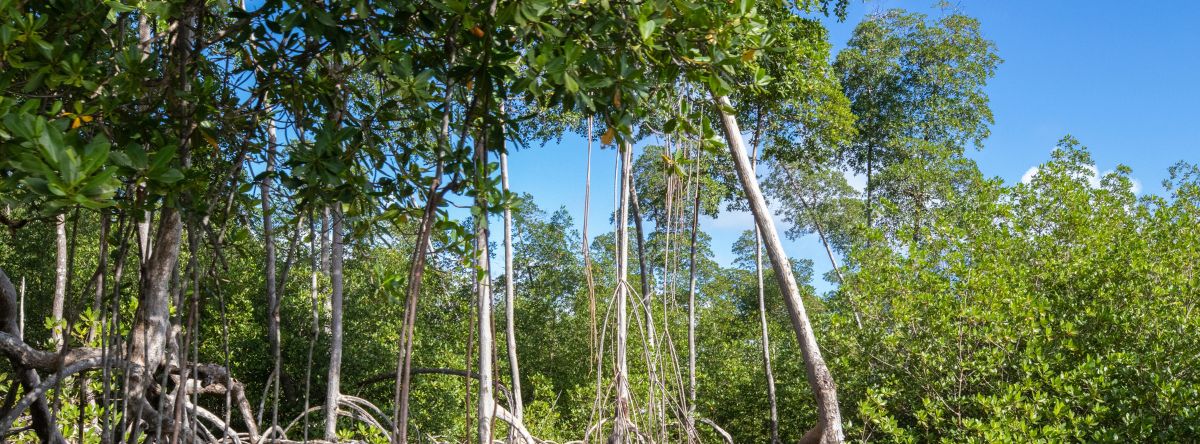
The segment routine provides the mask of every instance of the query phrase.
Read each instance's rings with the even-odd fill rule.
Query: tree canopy
[[[1009,185],[980,173],[967,148],[983,148],[993,120],[985,87],[1002,62],[980,21],[950,10],[935,18],[895,9],[868,16],[836,55],[821,19],[844,19],[847,0],[614,1],[598,0],[413,1],[0,0],[0,324],[1,438],[15,442],[665,442],[1188,441],[1200,435],[1196,300],[1200,213],[1200,170],[1183,162],[1172,169],[1165,195],[1136,196],[1127,167],[1095,180],[1095,166],[1083,144],[1068,136],[1028,184]],[[588,172],[575,183],[586,203],[581,217],[509,188],[508,155],[518,149],[539,150],[571,133],[584,136]],[[734,247],[735,263],[722,265],[700,221],[744,210],[754,217]],[[816,234],[825,249],[811,257],[789,258],[782,240]],[[610,227],[588,227],[588,203],[609,197],[616,201]],[[614,190],[591,189],[592,162],[618,163]],[[828,260],[834,271],[814,277],[813,262]],[[811,284],[822,277],[837,285],[822,295]],[[853,173],[867,177],[863,191],[846,181]]]

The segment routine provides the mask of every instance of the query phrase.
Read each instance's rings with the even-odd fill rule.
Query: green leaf
[[[650,39],[654,32],[656,27],[656,22],[653,20],[648,20],[643,17],[639,17],[638,22],[638,27],[642,40],[646,41]]]

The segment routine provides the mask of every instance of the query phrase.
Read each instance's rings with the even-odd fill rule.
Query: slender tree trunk
[[[637,195],[636,186],[632,186],[630,191],[631,193],[631,207],[636,233],[636,247],[638,251],[641,296],[645,303],[649,304],[651,297],[646,257],[645,250],[645,238],[643,228],[643,222]],[[653,329],[652,322],[648,327]]]
[[[51,331],[51,341],[55,350],[61,350],[64,345],[62,324],[64,307],[68,281],[68,246],[65,214],[59,214],[55,220],[56,244],[56,269],[54,293],[52,301],[51,315],[54,325]]]
[[[592,160],[593,126],[594,121],[592,117],[588,117],[587,162],[585,177],[585,188],[581,251],[583,256],[584,272],[588,290],[589,326],[589,355],[596,363],[599,355],[597,351],[599,349],[596,312],[596,305],[594,285],[591,263],[589,237],[588,233],[590,202],[590,183]]]
[[[24,339],[25,311],[24,305],[26,289],[26,280],[24,276],[21,279],[19,301],[19,315],[17,335],[19,339]]]
[[[646,250],[646,236],[642,229],[642,212],[641,205],[637,203],[637,186],[636,181],[630,179],[629,196],[630,208],[634,213],[634,227],[637,231],[637,264],[642,283],[642,293],[641,298],[643,311],[646,312],[646,343],[650,353],[647,354],[646,366],[649,373],[649,387],[647,391],[646,404],[648,412],[652,413],[652,418],[659,410],[655,408],[655,394],[661,384],[658,363],[659,348],[658,339],[658,333],[655,329],[654,320],[654,300],[653,295],[650,291],[650,275],[647,269]],[[659,425],[664,426],[666,415],[659,415]],[[665,388],[660,401],[665,402]],[[650,428],[653,428],[653,424],[649,424]],[[665,434],[661,439],[666,439]]]
[[[742,136],[734,115],[724,112],[732,107],[727,97],[714,94],[714,101],[721,120],[739,180],[747,197],[756,222],[760,229],[779,285],[781,289],[804,360],[807,378],[817,402],[819,423],[812,433],[826,443],[839,443],[844,440],[835,383],[823,359],[787,256],[783,248],[769,210],[748,160]]]
[[[486,168],[488,157],[484,140],[477,140],[475,147],[476,177],[476,191],[475,204],[477,213],[474,220],[475,226],[475,265],[478,312],[479,367],[478,371],[480,376],[477,411],[478,419],[477,427],[479,444],[492,444],[492,423],[494,396],[493,391],[493,367],[492,300],[490,288],[490,277],[488,271],[488,224],[487,213],[488,203],[486,195],[482,187],[486,182]]]
[[[142,369],[128,375],[127,397],[130,404],[139,414],[131,418],[135,438],[138,434],[137,421],[145,419],[139,415],[147,415],[156,424],[160,424],[154,412],[146,408],[146,393],[159,366],[163,364],[171,328],[169,315],[170,301],[170,279],[178,263],[183,226],[180,209],[165,205],[160,212],[157,232],[149,248],[150,255],[141,266],[140,292],[136,316],[130,332],[129,350],[130,362]],[[194,108],[190,98],[194,52],[194,31],[205,4],[201,1],[193,0],[180,5],[181,17],[170,24],[175,34],[170,40],[171,56],[165,69],[170,91],[167,98],[168,114],[175,125],[180,144],[178,151],[180,169],[186,174],[191,167],[190,142],[195,127]],[[191,200],[185,195],[182,202]]]
[[[653,299],[649,283],[650,276],[647,269],[647,263],[645,251],[645,242],[642,218],[636,184],[631,178],[630,200],[633,218],[635,225],[641,287],[641,299],[646,320],[648,353],[647,368],[649,375],[649,385],[647,393],[647,408],[651,413],[655,413],[656,392],[659,382],[659,374],[656,361],[658,355],[657,346],[657,335],[652,306]]]
[[[624,443],[628,440],[633,426],[630,419],[631,399],[627,358],[628,336],[628,224],[631,177],[632,146],[625,142],[618,154],[621,160],[619,209],[617,221],[617,267],[616,312],[616,351],[615,355],[616,371],[615,380],[617,392],[616,407],[616,421],[613,438],[618,442]]]
[[[393,422],[396,428],[393,432],[395,444],[407,444],[411,386],[412,353],[414,341],[416,317],[423,273],[425,266],[427,248],[437,216],[437,209],[440,204],[441,196],[439,188],[443,172],[442,154],[449,150],[452,106],[450,90],[454,87],[452,83],[447,86],[447,93],[443,100],[443,107],[438,138],[438,149],[435,160],[435,172],[431,182],[416,244],[411,257],[406,292],[406,300],[404,324],[400,339],[401,349],[398,357]],[[448,65],[453,65],[456,60],[453,37],[446,40],[449,54]]]
[[[275,400],[272,411],[272,424],[276,423],[279,388],[282,383],[281,349],[279,303],[276,274],[276,256],[273,221],[273,209],[271,208],[270,195],[273,180],[271,176],[274,172],[276,136],[275,121],[273,117],[268,119],[267,134],[266,173],[261,184],[261,203],[263,216],[263,235],[265,243],[265,284],[267,308],[268,334],[268,342],[273,362],[274,388],[274,394]]]
[[[327,392],[325,404],[325,429],[324,438],[328,441],[337,441],[337,411],[340,398],[340,386],[341,366],[343,347],[343,323],[342,319],[343,297],[343,271],[344,249],[342,232],[344,221],[339,202],[330,214],[332,219],[332,247],[330,269],[332,290],[331,295],[331,350],[327,381]]]
[[[698,223],[703,181],[701,175],[701,160],[702,152],[698,143],[696,149],[696,161],[695,165],[696,189],[693,205],[689,260],[689,287],[688,310],[688,363],[689,385],[688,389],[689,403],[689,414],[687,419],[688,431],[688,442],[693,442],[695,429],[694,418],[697,391],[696,364],[696,309],[697,274],[698,270],[696,253],[697,248]]]
[[[309,217],[310,233],[310,293],[312,317],[312,328],[306,360],[304,400],[304,411],[306,412],[310,409],[311,385],[314,349],[321,332],[319,309],[319,263],[321,252],[318,238],[320,234],[316,232],[315,216],[310,213]],[[309,415],[303,415],[303,435],[304,441],[309,441]]]
[[[320,246],[320,268],[322,273],[327,274],[330,272],[329,238],[330,230],[330,210],[327,206],[322,208],[321,221]]]
[[[778,416],[776,391],[770,353],[770,343],[765,303],[764,278],[762,263],[761,235],[756,224],[755,231],[755,255],[759,316],[761,331],[761,342],[763,357],[764,371],[766,376],[770,418],[769,422],[771,442],[775,444],[780,442],[778,430]]]
[[[417,241],[410,262],[406,295],[405,319],[401,339],[401,349],[395,405],[396,428],[394,432],[396,443],[406,444],[408,440],[409,398],[411,390],[412,353],[414,340],[416,316],[423,272],[425,267],[427,246],[431,237],[440,199],[438,187],[443,168],[439,159],[435,176],[430,188]]]
[[[765,303],[765,291],[762,258],[762,239],[759,227],[756,223],[754,228],[755,240],[755,268],[757,284],[758,311],[761,331],[761,338],[760,343],[762,350],[764,370],[766,379],[769,408],[769,426],[771,443],[776,444],[780,442],[778,430],[778,416],[776,390],[770,355],[770,342]],[[753,152],[751,160],[751,167],[757,181],[758,145],[762,122],[762,115],[760,111],[757,127],[755,131]]]
[[[506,205],[503,211],[504,223],[504,254],[506,278],[505,283],[507,351],[511,374],[511,386],[513,399],[512,412],[517,420],[523,420],[523,407],[517,344],[516,340],[515,297],[515,277],[513,265],[512,227],[510,206]],[[500,158],[502,186],[505,192],[509,192],[509,186],[507,160],[507,154],[501,151]]]
[[[867,159],[866,182],[866,203],[865,207],[866,223],[868,229],[873,226],[873,187],[874,189],[873,176],[874,146],[869,144],[868,148]]]

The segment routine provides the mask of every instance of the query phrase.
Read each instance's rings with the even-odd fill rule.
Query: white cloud
[[[866,176],[864,174],[860,174],[846,171],[848,172],[843,172],[843,173],[847,182],[852,188],[861,193],[865,191],[865,189],[867,182]]]
[[[1087,179],[1089,184],[1094,188],[1100,188],[1100,176],[1098,171],[1096,167],[1090,165],[1086,167],[1091,173]]]
[[[1038,166],[1032,166],[1021,176],[1020,182],[1024,184],[1028,184],[1032,181],[1033,177],[1037,175],[1040,170]]]
[[[1101,178],[1104,176],[1114,172],[1114,170],[1110,170],[1100,173],[1096,167],[1092,166],[1088,166],[1090,173],[1087,178],[1089,185],[1094,188],[1099,188],[1101,184]],[[1039,166],[1030,166],[1021,177],[1020,182],[1028,185],[1032,180],[1040,171]],[[1140,195],[1143,189],[1142,183],[1135,178],[1130,177],[1132,185],[1132,192],[1136,195]]]
[[[711,225],[715,228],[745,230],[753,228],[754,221],[752,213],[748,211],[724,211],[723,209],[716,219],[704,218],[712,220]]]

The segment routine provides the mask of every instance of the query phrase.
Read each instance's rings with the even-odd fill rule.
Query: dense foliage
[[[1028,183],[1009,185],[982,174],[966,152],[984,146],[992,119],[985,88],[1001,61],[977,20],[947,10],[937,18],[895,10],[868,16],[837,55],[819,18],[844,16],[844,1],[388,1],[0,0],[0,354],[0,440],[19,442],[253,442],[290,441],[445,442],[536,441],[631,442],[868,442],[1186,442],[1200,438],[1200,315],[1194,311],[1200,283],[1200,168],[1183,163],[1172,168],[1165,195],[1135,195],[1127,167],[1099,178],[1086,148],[1068,136]],[[618,198],[611,225],[601,227],[508,189],[506,155],[515,148],[534,149],[569,132],[585,134],[587,167],[617,159],[621,167],[617,190],[592,189],[589,176],[573,184],[589,202]],[[734,246],[735,263],[719,264],[698,219],[749,208],[756,219]],[[779,254],[778,234],[818,237],[826,249],[795,260]],[[780,225],[761,208],[760,180]],[[814,277],[813,262],[829,260],[834,271]],[[836,289],[818,295],[812,280],[828,279]],[[850,187],[846,176],[864,174],[866,189]]]

